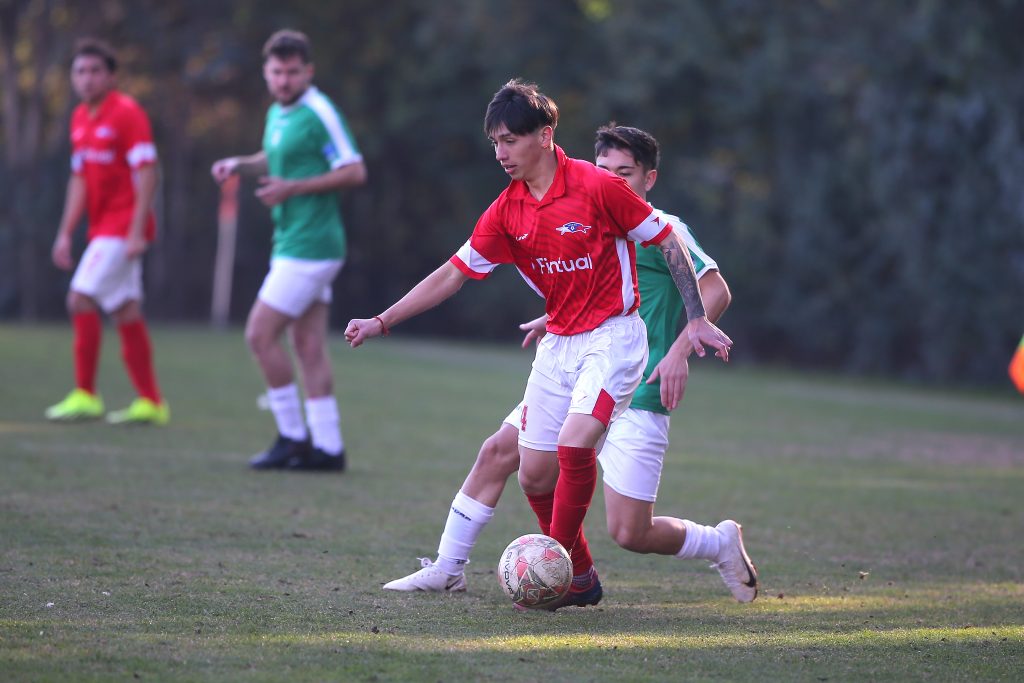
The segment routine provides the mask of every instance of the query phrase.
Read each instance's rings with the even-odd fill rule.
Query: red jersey
[[[88,104],[78,104],[72,115],[70,130],[72,153],[71,162],[72,172],[83,177],[85,181],[89,239],[99,236],[127,237],[135,204],[134,170],[156,162],[156,151],[148,118],[142,108],[129,96],[113,90],[101,102],[94,115],[90,116]],[[152,240],[155,234],[155,222],[151,212],[143,233],[147,240]]]
[[[634,243],[659,244],[671,231],[671,225],[658,218],[649,205],[637,196],[624,180],[585,161],[570,158],[556,145],[557,169],[551,186],[541,201],[534,199],[524,181],[513,181],[480,217],[470,238],[450,261],[470,278],[483,279],[500,263],[514,263],[528,284],[546,300],[547,330],[564,336],[590,331],[612,316],[632,313],[639,306]]]

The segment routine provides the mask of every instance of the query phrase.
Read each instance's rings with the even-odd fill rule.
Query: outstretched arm
[[[319,175],[297,179],[288,179],[270,176],[261,176],[258,181],[260,186],[255,195],[268,207],[274,206],[293,196],[337,191],[344,188],[365,184],[367,177],[366,165],[361,161],[357,161]]]
[[[378,316],[368,319],[352,319],[345,330],[345,336],[351,347],[358,347],[367,339],[386,334],[390,328],[440,304],[455,294],[469,278],[449,261],[422,280],[397,302]]]
[[[691,342],[694,350],[700,358],[705,355],[704,345],[706,344],[716,349],[716,355],[728,362],[729,349],[732,344],[732,340],[708,320],[705,308],[698,285],[693,264],[679,228],[673,225],[673,230],[659,245],[666,261],[670,273],[681,295],[686,311],[688,321],[684,330]]]

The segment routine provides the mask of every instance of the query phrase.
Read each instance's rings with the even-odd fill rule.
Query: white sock
[[[687,529],[683,547],[676,553],[676,557],[683,559],[693,558],[711,560],[715,560],[719,554],[720,536],[718,530],[714,527],[697,524],[689,520],[681,520]]]
[[[324,397],[307,399],[305,403],[308,424],[311,433],[313,446],[330,455],[339,455],[344,448],[340,427],[340,418],[336,400],[332,394]]]
[[[299,393],[297,385],[293,383],[282,387],[267,389],[267,395],[271,412],[274,416],[279,433],[283,436],[292,440],[301,441],[305,440],[308,434],[302,413]]]
[[[468,563],[470,553],[480,533],[493,516],[494,508],[485,505],[465,494],[460,490],[454,498],[439,546],[437,563],[443,571],[451,575],[458,575],[464,573],[464,565]]]

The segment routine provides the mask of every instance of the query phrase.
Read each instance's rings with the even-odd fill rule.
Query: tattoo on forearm
[[[686,310],[687,320],[704,317],[706,313],[701,297],[693,264],[686,247],[674,233],[668,237],[662,244],[662,250],[670,273],[681,295]]]

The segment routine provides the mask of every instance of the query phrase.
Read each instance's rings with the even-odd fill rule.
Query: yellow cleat
[[[125,409],[111,412],[105,417],[108,423],[114,425],[149,424],[161,426],[165,425],[169,422],[170,414],[169,407],[165,401],[157,404],[146,398],[141,397],[136,399]]]
[[[75,388],[62,401],[46,409],[45,416],[48,420],[57,421],[80,421],[97,419],[103,416],[104,410],[102,399],[97,395],[92,394],[80,388]]]

